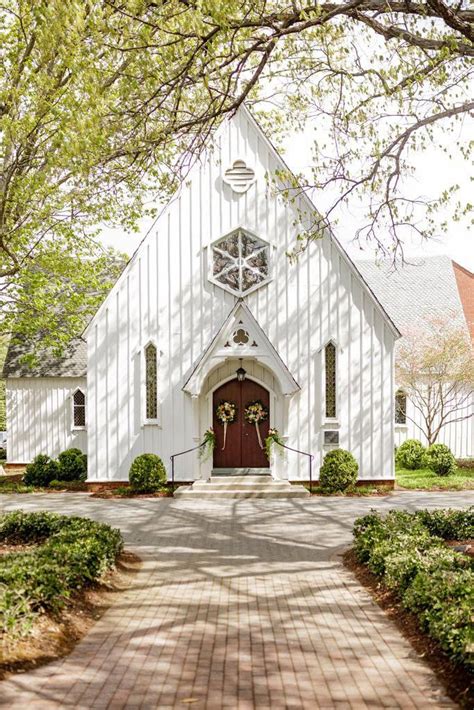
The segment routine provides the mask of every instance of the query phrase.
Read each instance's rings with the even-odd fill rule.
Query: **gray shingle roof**
[[[31,342],[22,342],[10,343],[7,352],[3,368],[2,377],[85,377],[87,367],[87,343],[80,338],[74,338],[66,348],[62,357],[53,356],[49,350],[37,351],[38,365],[31,366],[21,361],[23,356],[30,354],[33,348]]]
[[[398,266],[395,271],[391,265],[384,264],[378,265],[373,261],[357,261],[356,266],[402,334],[408,329],[421,325],[429,317],[451,315],[465,325],[465,319],[451,259],[446,256],[432,256],[428,257],[411,257],[408,263]]]

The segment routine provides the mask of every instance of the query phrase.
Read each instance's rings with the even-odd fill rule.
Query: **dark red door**
[[[214,450],[214,468],[258,468],[269,467],[269,463],[264,452],[260,446],[255,425],[247,422],[244,416],[244,411],[247,405],[256,400],[261,401],[266,408],[270,410],[269,392],[264,388],[255,382],[248,380],[240,382],[236,379],[226,383],[214,392],[213,401],[213,427],[216,434],[216,446]],[[237,407],[237,417],[235,422],[227,426],[227,436],[224,450],[224,427],[216,418],[215,412],[217,406],[223,401],[230,401],[235,403]],[[268,432],[269,428],[269,418],[258,425],[263,445]]]

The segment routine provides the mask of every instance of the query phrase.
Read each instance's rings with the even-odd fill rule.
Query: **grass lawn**
[[[428,469],[411,470],[401,469],[396,469],[396,482],[397,486],[407,489],[444,490],[451,490],[474,489],[474,469],[462,468],[457,468],[455,473],[449,476],[438,476],[432,471]]]

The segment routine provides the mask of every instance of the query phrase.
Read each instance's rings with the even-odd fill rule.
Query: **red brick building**
[[[453,261],[453,267],[461,301],[468,326],[470,331],[471,337],[474,343],[474,273],[471,272],[457,263]]]

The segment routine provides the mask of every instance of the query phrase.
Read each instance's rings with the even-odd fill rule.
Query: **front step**
[[[201,480],[196,481],[190,486],[182,486],[175,491],[174,496],[182,499],[195,498],[217,499],[234,498],[300,498],[309,496],[309,491],[301,485],[291,485],[288,481],[274,480],[269,476],[264,479],[253,476],[235,476],[230,479],[213,477],[207,481]]]
[[[265,476],[269,477],[271,476],[269,468],[213,468],[212,471],[212,476]]]

